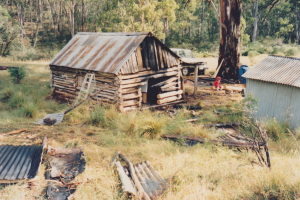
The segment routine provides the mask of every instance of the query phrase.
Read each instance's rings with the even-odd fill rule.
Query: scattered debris
[[[186,108],[188,110],[200,110],[204,108],[202,106],[194,105],[185,105],[175,104],[173,107],[173,108],[178,109]]]
[[[4,136],[7,135],[19,134],[19,133],[27,131],[27,129],[18,129],[20,130],[16,130],[6,133],[2,133],[0,134]]]
[[[206,140],[216,145],[230,146],[233,147],[241,148],[252,149],[256,146],[256,143],[254,143],[254,140],[252,140],[243,136],[239,135],[239,136],[227,134],[225,135],[227,136],[218,138],[218,140]],[[198,143],[203,143],[205,142],[205,138],[195,137],[191,136],[171,135],[163,135],[162,138],[174,140],[188,140],[184,143],[189,146],[192,146]],[[263,146],[264,144],[263,142],[259,142],[257,145],[259,146]]]
[[[34,178],[37,174],[41,163],[43,151],[46,141],[45,136],[43,140],[43,145],[18,146],[8,145],[0,145],[0,183],[16,183],[22,180],[29,181]]]
[[[76,176],[81,173],[85,170],[85,161],[83,157],[84,155],[81,148],[65,149],[67,148],[52,147],[48,147],[49,162],[48,169],[46,173],[46,179],[48,180],[47,193],[48,198],[52,199],[56,199],[63,200],[68,199],[69,196],[75,192],[76,188],[79,183],[73,181]]]
[[[238,126],[242,124],[239,122],[233,122],[235,123],[230,123],[216,124],[210,124],[200,125],[198,126],[209,127],[219,127],[217,128],[225,127],[229,127]]]
[[[147,160],[144,162],[134,165],[123,155],[118,152],[114,155],[112,162],[117,166],[117,168],[122,184],[123,192],[127,192],[133,195],[135,195],[139,198],[143,198],[147,200],[151,200],[156,199],[166,191],[169,185],[167,181],[161,177],[158,173],[150,164]],[[127,163],[127,167],[122,167],[120,163],[116,161],[118,156]]]
[[[82,149],[77,148],[73,149],[55,148],[51,147],[48,149],[48,153],[50,156],[49,168],[52,170],[47,171],[46,178],[51,181],[48,182],[47,193],[48,197],[55,199],[65,199],[73,193],[75,192],[76,187],[76,183],[72,182],[75,177],[76,176],[84,171],[85,167],[85,161],[83,155]]]
[[[56,123],[57,121],[57,119],[50,118],[46,118],[44,119],[43,120],[44,124],[47,125],[52,125]]]
[[[114,83],[114,80],[113,82],[107,85],[106,85],[100,89],[89,96],[85,97],[85,98],[68,109],[62,113],[50,114],[46,115],[44,118],[37,122],[35,123],[38,124],[51,125],[55,125],[59,123],[63,120],[64,115],[71,111],[82,104],[87,98],[92,97],[98,94],[106,88],[110,86],[110,85]]]
[[[14,68],[18,68],[20,67],[7,66],[0,66],[0,70],[6,70]]]

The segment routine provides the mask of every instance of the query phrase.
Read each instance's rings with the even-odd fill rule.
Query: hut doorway
[[[157,95],[162,92],[160,83],[165,81],[170,77],[161,77],[159,78],[150,78],[148,79],[147,90],[147,103],[151,105],[156,105],[158,100]]]

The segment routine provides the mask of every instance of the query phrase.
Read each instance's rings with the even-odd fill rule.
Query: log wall
[[[85,70],[77,70],[69,68],[51,66],[51,80],[50,82],[53,94],[59,98],[64,99],[68,101],[73,101],[78,95],[82,87],[78,83],[79,77],[85,77],[86,73],[94,73],[95,75],[96,89],[100,89],[106,85],[114,81],[114,83],[106,89],[101,92],[92,98],[93,100],[97,101],[101,104],[105,105],[112,104],[119,104],[120,100],[118,92],[119,92],[120,82],[117,76],[113,74],[109,74],[93,72],[89,72]]]
[[[157,95],[157,104],[161,104],[170,102],[182,99],[182,95],[183,91],[182,91],[180,79],[181,73],[181,69],[180,64],[171,68],[166,69],[158,71],[146,71],[130,74],[122,75],[124,74],[119,74],[118,77],[120,81],[120,86],[119,90],[120,98],[120,110],[125,112],[126,111],[134,109],[141,108],[142,104],[142,99],[141,86],[147,83],[147,79],[152,78],[156,78],[165,77],[167,79],[154,85],[155,86],[161,87],[162,92]]]

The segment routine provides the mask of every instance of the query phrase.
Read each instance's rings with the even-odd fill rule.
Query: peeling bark
[[[237,65],[240,61],[240,54],[241,32],[241,18],[242,4],[242,0],[219,0],[220,6],[220,43],[218,65],[224,60],[219,71],[218,76],[228,79],[233,79],[238,80],[238,69]]]

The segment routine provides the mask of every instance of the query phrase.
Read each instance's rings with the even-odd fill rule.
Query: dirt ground
[[[211,86],[198,86],[197,91],[197,96],[194,96],[194,82],[190,81],[188,77],[186,77],[185,80],[185,90],[188,95],[186,96],[188,101],[187,104],[190,105],[199,105],[208,109],[214,106],[220,106],[224,105],[229,102],[230,103],[239,102],[244,99],[243,98],[241,93],[237,92],[231,93],[231,94],[224,90],[216,91],[218,90],[213,90],[212,91]],[[237,86],[235,87],[240,87],[242,86],[238,84],[227,84],[225,85]]]
[[[257,56],[256,56],[251,60],[249,57],[245,56],[241,56],[240,61],[242,63],[249,66],[250,68],[257,64],[259,62],[263,59],[269,55],[267,54],[262,54]],[[206,61],[209,68],[208,71],[209,72],[215,71],[216,67],[217,69],[218,62],[218,58],[216,57],[210,57],[208,58],[198,58],[205,61]]]

